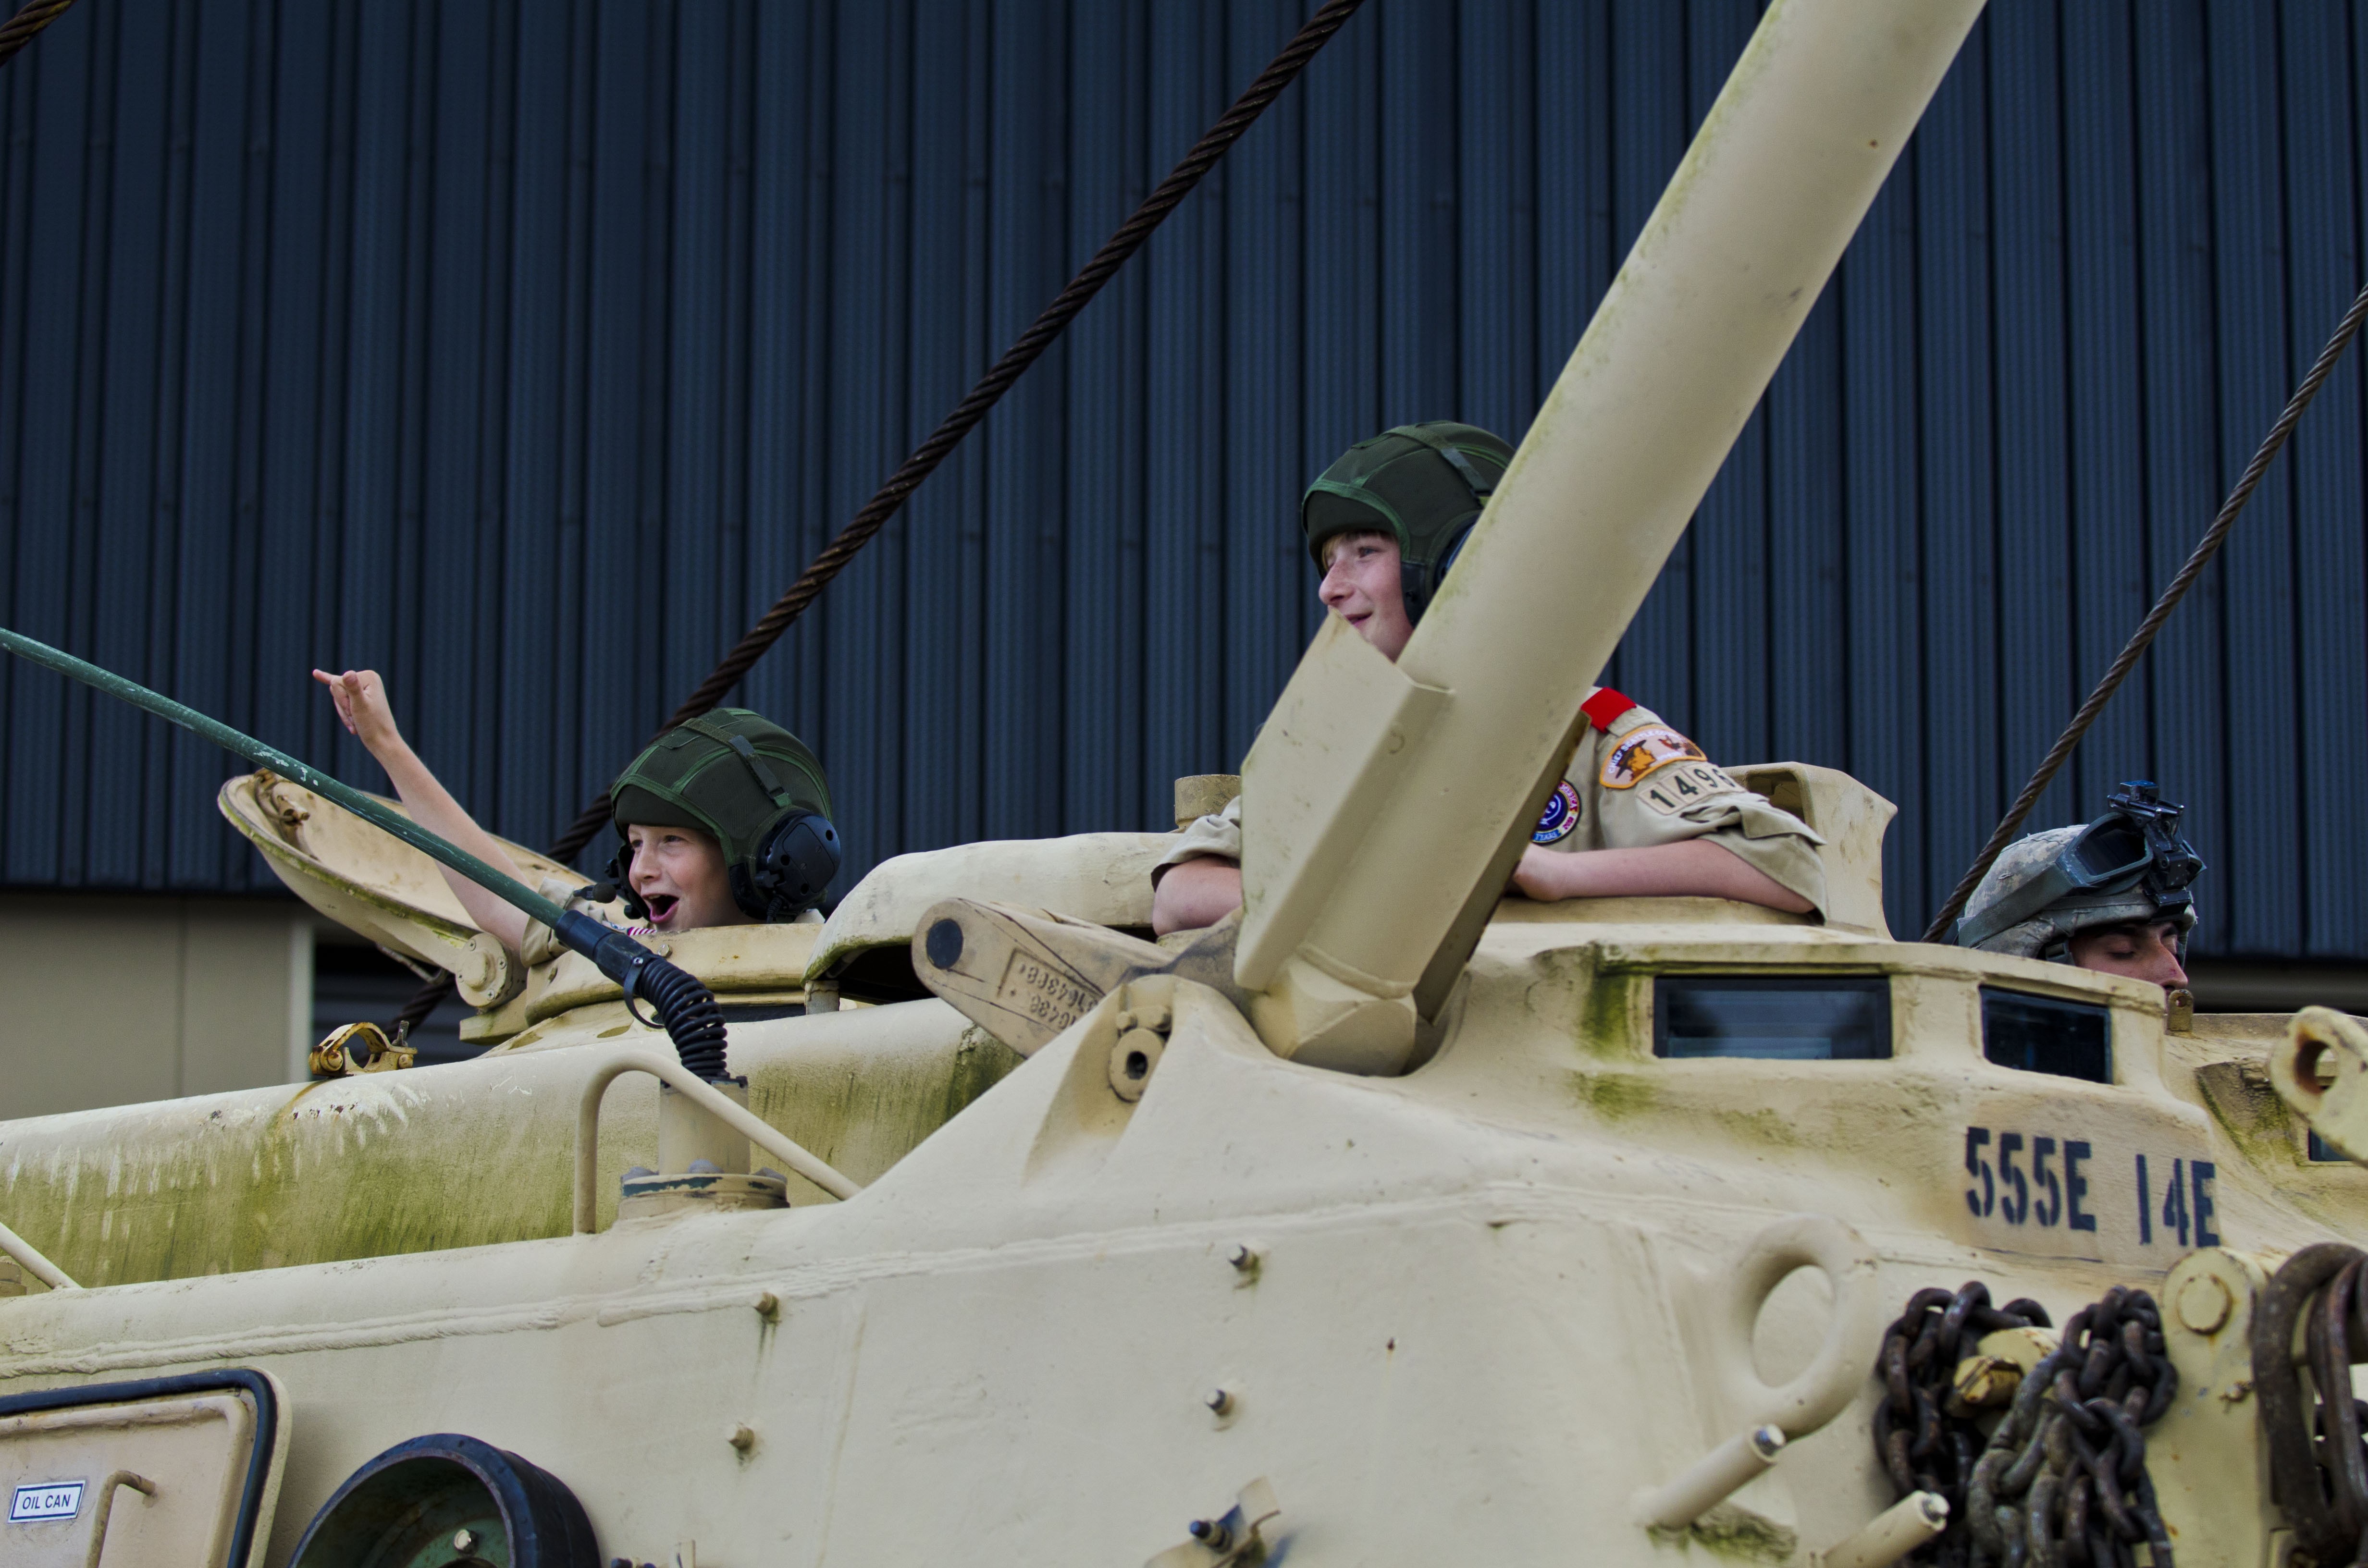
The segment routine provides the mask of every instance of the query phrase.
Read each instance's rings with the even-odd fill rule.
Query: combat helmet
[[[2009,955],[2068,962],[2068,940],[2082,931],[2121,924],[2170,919],[2178,924],[2178,952],[2181,962],[2197,916],[2190,886],[2204,865],[2178,827],[2183,807],[2160,801],[2158,787],[2149,780],[2127,781],[2108,797],[2108,811],[2088,824],[2050,830],[2022,838],[2003,851],[1974,892],[1952,934],[1956,944]]]
[[[1512,448],[1499,437],[1473,426],[1445,420],[1395,426],[1353,446],[1311,483],[1302,497],[1302,523],[1311,555],[1321,571],[1324,543],[1345,531],[1373,531],[1394,534],[1401,551],[1403,592],[1408,622],[1418,622],[1510,460]]]
[[[731,893],[741,911],[760,921],[788,920],[818,903],[840,862],[840,839],[829,818],[830,798],[823,769],[812,752],[795,735],[746,709],[720,709],[677,725],[651,744],[620,774],[609,792],[611,820],[622,838],[629,824],[690,826],[716,838],[727,864]],[[632,917],[644,918],[646,908],[630,888],[631,846],[621,844],[608,870]]]

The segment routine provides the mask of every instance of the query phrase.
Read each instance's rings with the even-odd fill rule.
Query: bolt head
[[[744,1423],[734,1426],[726,1437],[731,1447],[745,1454],[752,1449],[757,1439],[757,1434],[753,1427]]]
[[[1229,1255],[1228,1261],[1237,1270],[1247,1271],[1258,1262],[1258,1254],[1246,1244],[1236,1244]]]
[[[480,1542],[480,1538],[474,1530],[463,1527],[453,1535],[451,1545],[455,1552],[472,1553]]]
[[[2209,1273],[2199,1273],[2187,1279],[2180,1290],[2175,1305],[2180,1322],[2192,1332],[2201,1335],[2212,1335],[2226,1324],[2233,1308],[2233,1299],[2225,1282]]]
[[[1208,1394],[1204,1403],[1212,1413],[1221,1415],[1228,1415],[1233,1411],[1235,1402],[1234,1394],[1225,1389],[1215,1389]]]

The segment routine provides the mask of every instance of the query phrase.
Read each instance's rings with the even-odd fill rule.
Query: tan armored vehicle
[[[376,942],[457,975],[485,1056],[418,1069],[365,1029],[324,1043],[314,1084],[0,1124],[0,1237],[27,1277],[0,1312],[0,1561],[14,1563],[448,1564],[1374,1563],[2126,1562],[2256,1567],[2347,1561],[2368,1514],[2368,1475],[2349,1397],[2312,1408],[2368,1344],[2351,1233],[2367,1218],[2368,1038],[2344,1018],[2188,1020],[2143,983],[1891,937],[1876,885],[1888,805],[1841,774],[1782,762],[1731,769],[1824,835],[1829,919],[1692,898],[1531,903],[1497,897],[1588,689],[1944,72],[1977,6],[1778,0],[1438,597],[1395,664],[1335,622],[1317,637],[1246,763],[1245,914],[1207,932],[1149,940],[1153,834],[973,846],[883,863],[824,923],[691,931],[662,945],[721,1005],[734,1085],[696,1074],[600,966],[557,945],[519,963],[470,926],[427,860],[282,776],[233,780],[222,807],[293,889]]]

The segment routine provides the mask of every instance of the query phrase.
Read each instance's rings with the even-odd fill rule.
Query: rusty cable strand
[[[2264,1289],[2256,1306],[2249,1344],[2254,1387],[2261,1401],[2260,1422],[2269,1445],[2272,1497],[2294,1531],[2298,1550],[2327,1564],[2356,1562],[2368,1556],[2368,1454],[2362,1446],[2363,1407],[2351,1396],[2350,1366],[2368,1354],[2368,1291],[2363,1291],[2363,1253],[2340,1243],[2319,1243],[2304,1248],[2286,1260]],[[2305,1393],[2292,1354],[2297,1325],[2302,1324],[2313,1391]]]
[[[2025,1378],[1974,1470],[1962,1518],[1953,1509],[1943,1542],[1962,1538],[1970,1567],[2135,1568],[2135,1547],[2146,1545],[2154,1568],[2174,1568],[2173,1552],[2145,1461],[2144,1426],[2161,1417],[2177,1392],[2178,1377],[2165,1352],[2158,1309],[2149,1293],[2117,1286],[2069,1320],[2060,1346]]]
[[[1994,1308],[1986,1285],[1971,1280],[1953,1293],[1935,1287],[1914,1293],[1901,1316],[1884,1333],[1876,1372],[1886,1392],[1874,1415],[1873,1432],[1876,1454],[1901,1497],[1919,1490],[1937,1493],[1948,1500],[1952,1523],[1964,1515],[1966,1487],[1983,1447],[1983,1436],[1972,1419],[1950,1414],[1948,1404],[1957,1368],[1987,1335],[2009,1327],[2047,1327],[2051,1320],[2043,1306],[2025,1298]],[[1919,1551],[1915,1561],[1941,1568],[1964,1568],[1968,1548],[1963,1528],[1955,1528]]]
[[[27,45],[34,36],[56,19],[73,4],[73,0],[28,0],[4,23],[0,23],[0,65],[4,65]]]
[[[2052,746],[1924,934],[1924,942],[1940,942],[1995,861],[2025,822],[2040,798],[2218,550],[2267,470],[2368,315],[2368,286],[2362,287],[2310,369],[2291,396],[2203,538]]]
[[[656,733],[661,734],[712,710],[786,631],[1042,354],[1360,6],[1363,0],[1327,0],[932,432],[895,471]],[[609,818],[605,792],[587,805],[549,852],[552,859],[569,863]],[[441,1000],[451,985],[449,976],[431,983],[412,997],[395,1021],[398,1030],[416,1026]]]
[[[928,477],[1119,269],[1358,8],[1363,0],[1327,0],[1218,121],[1214,124],[938,426],[913,452],[662,727],[659,734],[713,708]],[[589,805],[552,853],[552,858],[569,861],[608,818],[606,796]]]

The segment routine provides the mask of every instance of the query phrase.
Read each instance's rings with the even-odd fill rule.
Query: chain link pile
[[[2177,1374],[2165,1353],[2159,1310],[2148,1292],[2117,1287],[2069,1320],[2061,1345],[2025,1379],[1975,1469],[1964,1517],[1975,1568],[1995,1563],[2009,1568],[2135,1568],[2135,1547],[2146,1544],[2153,1568],[2173,1568],[2172,1551],[2146,1465],[2143,1428],[2164,1414],[2177,1390]]]
[[[2368,1256],[2342,1244],[2322,1243],[2304,1248],[2287,1260],[2262,1292],[2255,1312],[2250,1349],[2262,1429],[2269,1443],[2273,1495],[2295,1534],[2298,1551],[2323,1564],[2358,1563],[2368,1557],[2368,1449],[2362,1440],[2368,1407],[2351,1395],[2351,1365],[2368,1357]],[[2308,1312],[2303,1335],[2314,1392],[2305,1393],[2292,1354],[2297,1323]],[[2329,1400],[2320,1391],[2340,1388],[2345,1397]]]
[[[1974,1354],[1982,1336],[2004,1328],[2049,1326],[2048,1313],[2036,1302],[2021,1299],[1993,1308],[1987,1286],[1975,1280],[1953,1293],[1938,1288],[1918,1291],[1884,1335],[1877,1369],[1887,1392],[1873,1418],[1877,1455],[1902,1496],[1919,1490],[1938,1494],[1949,1502],[1952,1522],[1962,1516],[1966,1490],[1985,1442],[1982,1432],[1970,1418],[1949,1413],[1952,1381],[1960,1362]],[[1963,1529],[1952,1528],[1941,1540],[1921,1550],[1915,1560],[1944,1568],[1964,1568],[1969,1559]]]

